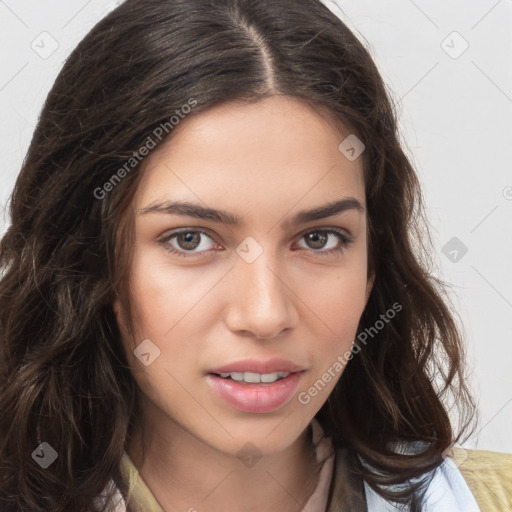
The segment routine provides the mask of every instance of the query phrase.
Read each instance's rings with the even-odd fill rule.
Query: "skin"
[[[337,148],[345,136],[299,99],[277,96],[249,105],[229,103],[183,119],[167,143],[154,150],[145,160],[143,174],[133,205],[136,210],[136,238],[131,278],[137,341],[122,336],[130,366],[142,394],[145,435],[137,433],[126,449],[155,498],[166,511],[300,511],[316,486],[315,459],[307,425],[327,399],[343,371],[339,371],[307,405],[298,401],[297,394],[307,391],[340,356],[350,350],[373,283],[367,277],[367,222],[365,211],[352,210],[290,228],[284,222],[296,213],[347,197],[356,198],[365,209],[362,157],[350,162]],[[266,359],[279,356],[306,367],[294,398],[272,413],[246,413],[233,408],[216,395],[205,378],[209,370],[245,358]],[[181,200],[227,211],[245,220],[238,226],[160,212],[142,214],[141,210],[160,201]],[[315,243],[303,235],[321,228],[338,228],[354,240],[339,253],[319,255],[318,250],[339,247],[342,243],[333,233]],[[160,355],[147,367],[133,354],[136,346],[146,338],[160,349]],[[235,249],[250,235],[264,250],[251,264],[238,255]],[[196,246],[179,237],[163,242],[161,238],[179,228],[204,229],[209,236],[199,235]],[[236,453],[250,441],[262,456],[251,468],[243,464]],[[124,313],[118,302],[113,307],[121,326]],[[195,256],[182,257],[165,250],[170,247]]]

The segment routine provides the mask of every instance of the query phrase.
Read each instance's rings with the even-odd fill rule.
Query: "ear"
[[[112,309],[115,315],[118,322],[120,321],[121,317],[121,303],[118,295],[116,291],[116,297],[112,303]]]
[[[374,284],[375,276],[371,276],[368,280],[367,282],[365,298],[365,308],[369,298],[370,294]]]
[[[124,333],[125,329],[126,329],[125,324],[123,312],[123,309],[120,298],[118,297],[116,292],[116,297],[113,302],[111,302],[112,311],[113,311],[119,328],[122,333]]]

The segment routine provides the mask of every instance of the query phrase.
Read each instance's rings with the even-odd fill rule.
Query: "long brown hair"
[[[420,510],[427,476],[443,461],[443,452],[467,431],[475,406],[465,382],[462,338],[443,283],[433,275],[433,262],[427,257],[431,249],[417,176],[400,143],[394,107],[370,54],[341,20],[318,0],[127,0],[98,23],[70,55],[47,97],[10,201],[11,224],[0,244],[0,386],[0,509],[7,511],[92,511],[94,499],[112,478],[120,482],[119,466],[125,443],[140,414],[137,386],[130,372],[111,305],[117,294],[129,306],[129,272],[133,242],[133,221],[129,207],[141,175],[138,150],[151,141],[155,147],[173,135],[170,116],[195,101],[190,117],[228,101],[253,102],[277,94],[294,96],[321,110],[364,143],[363,161],[369,228],[369,274],[376,278],[357,333],[369,328],[396,302],[402,306],[400,313],[382,326],[350,361],[333,391],[316,416],[336,446],[349,450],[352,470],[385,498],[407,504],[411,511]],[[45,441],[59,454],[50,467],[43,469],[31,455]],[[416,453],[406,454],[392,449],[395,442],[418,442]],[[449,416],[450,398],[458,407],[459,430],[453,428]],[[419,485],[395,486],[413,477],[422,477]]]

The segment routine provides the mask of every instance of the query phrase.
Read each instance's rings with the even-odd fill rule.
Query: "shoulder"
[[[512,454],[481,450],[475,450],[460,448],[453,448],[451,458],[456,465],[476,500],[482,512],[501,512],[512,508]]]
[[[424,506],[426,512],[501,512],[512,507],[512,454],[454,448],[450,454],[434,472],[428,488],[425,494]],[[333,502],[338,504],[347,491],[347,483],[350,479],[350,471],[345,462],[346,455],[344,450],[337,449],[335,453],[336,461],[336,470],[333,479]],[[370,512],[393,512],[401,510],[372,490],[364,481],[363,493],[366,501],[366,507],[359,501],[353,510],[366,510]],[[334,508],[328,510],[339,510]]]
[[[430,482],[424,496],[423,505],[425,512],[481,512],[477,502],[456,464],[448,457],[433,472]],[[365,483],[365,489],[368,512],[386,511],[387,512],[397,512],[401,509],[383,498]]]

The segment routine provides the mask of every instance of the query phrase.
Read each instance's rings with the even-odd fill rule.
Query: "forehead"
[[[365,207],[362,157],[350,161],[338,148],[349,133],[342,133],[326,118],[298,99],[282,96],[273,97],[250,104],[227,103],[184,118],[171,134],[167,141],[147,156],[143,164],[143,173],[136,199],[137,207],[141,208],[156,200],[193,200],[248,214],[258,211],[298,208],[334,201],[344,196],[356,197]]]

